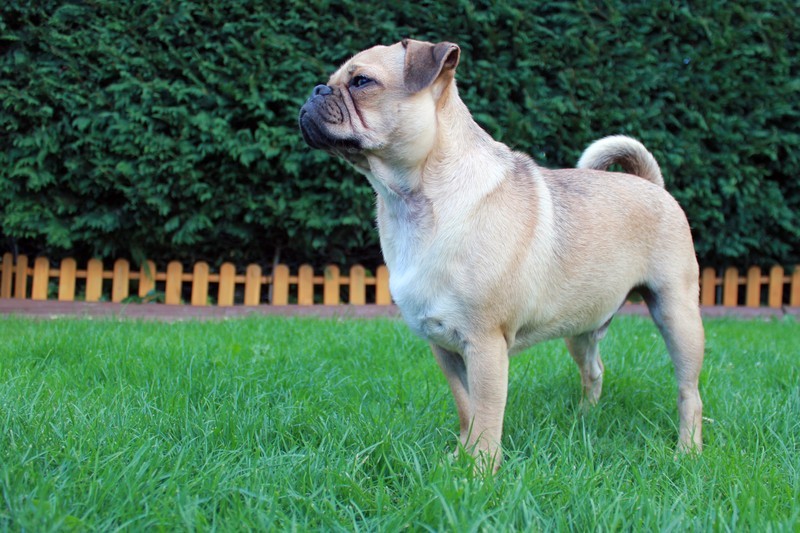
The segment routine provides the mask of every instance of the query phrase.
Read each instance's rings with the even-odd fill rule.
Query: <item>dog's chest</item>
[[[384,257],[390,272],[390,290],[393,298],[409,326],[416,334],[443,347],[459,352],[465,344],[462,333],[465,323],[463,313],[466,284],[459,282],[458,269],[451,268],[457,263],[457,251],[463,244],[457,239],[447,236],[461,234],[440,219],[435,225],[430,204],[422,198],[407,197],[401,202],[378,202],[378,223]]]
[[[455,351],[462,351],[465,341],[461,330],[464,324],[464,317],[460,317],[461,298],[453,283],[439,272],[416,265],[407,265],[390,271],[390,289],[393,297],[409,327],[418,335],[445,348]]]
[[[447,268],[448,262],[444,258],[445,252],[431,248],[423,249],[409,248],[387,260],[390,271],[390,290],[393,298],[410,328],[418,335],[445,348],[455,351],[462,351],[464,344],[462,330],[465,324],[465,317],[461,316],[464,306],[464,294],[459,289],[460,285],[453,272]]]

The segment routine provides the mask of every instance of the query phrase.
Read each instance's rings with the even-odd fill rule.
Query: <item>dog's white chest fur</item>
[[[423,199],[405,199],[400,203],[390,206],[382,205],[379,209],[392,211],[391,216],[384,217],[381,223],[381,236],[384,254],[390,270],[390,291],[410,328],[418,335],[441,346],[457,351],[463,348],[464,340],[460,331],[464,318],[459,311],[463,306],[463,295],[460,290],[458,280],[454,279],[442,260],[452,253],[447,241],[431,240],[426,225],[433,224],[427,206],[420,205]]]
[[[443,347],[456,351],[462,350],[464,346],[464,338],[459,328],[463,326],[463,318],[459,313],[461,297],[448,281],[430,271],[425,272],[414,266],[405,265],[395,269],[390,279],[390,287],[392,294],[408,325],[416,334]]]

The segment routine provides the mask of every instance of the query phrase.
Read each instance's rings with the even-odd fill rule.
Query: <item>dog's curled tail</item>
[[[643,144],[633,138],[621,135],[616,135],[603,138],[594,142],[584,151],[576,167],[582,169],[606,170],[613,164],[619,164],[625,172],[641,177],[663,188],[664,183],[659,166],[651,153],[645,148]]]

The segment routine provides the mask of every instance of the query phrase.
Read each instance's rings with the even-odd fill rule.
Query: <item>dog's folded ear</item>
[[[441,77],[449,81],[453,76],[460,57],[460,49],[456,44],[448,42],[441,42],[436,44],[408,39],[403,39],[402,44],[406,51],[404,70],[404,86],[410,92],[415,93],[425,89],[430,86]]]

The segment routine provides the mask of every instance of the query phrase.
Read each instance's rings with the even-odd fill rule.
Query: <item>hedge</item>
[[[0,230],[3,241],[19,251],[59,255],[250,262],[271,262],[278,254],[283,262],[379,262],[380,256],[374,224],[374,197],[367,183],[341,162],[304,146],[296,124],[298,110],[312,88],[352,53],[376,43],[392,43],[404,37],[458,42],[463,50],[458,79],[461,95],[483,127],[498,139],[552,167],[573,166],[583,148],[600,136],[620,132],[640,138],[659,159],[668,187],[687,211],[704,265],[800,262],[800,80],[796,0],[752,1],[742,5],[714,0],[697,5],[663,0],[590,2],[457,1],[437,3],[334,1],[223,2],[140,0],[88,0],[69,2],[5,2],[0,9]]]

